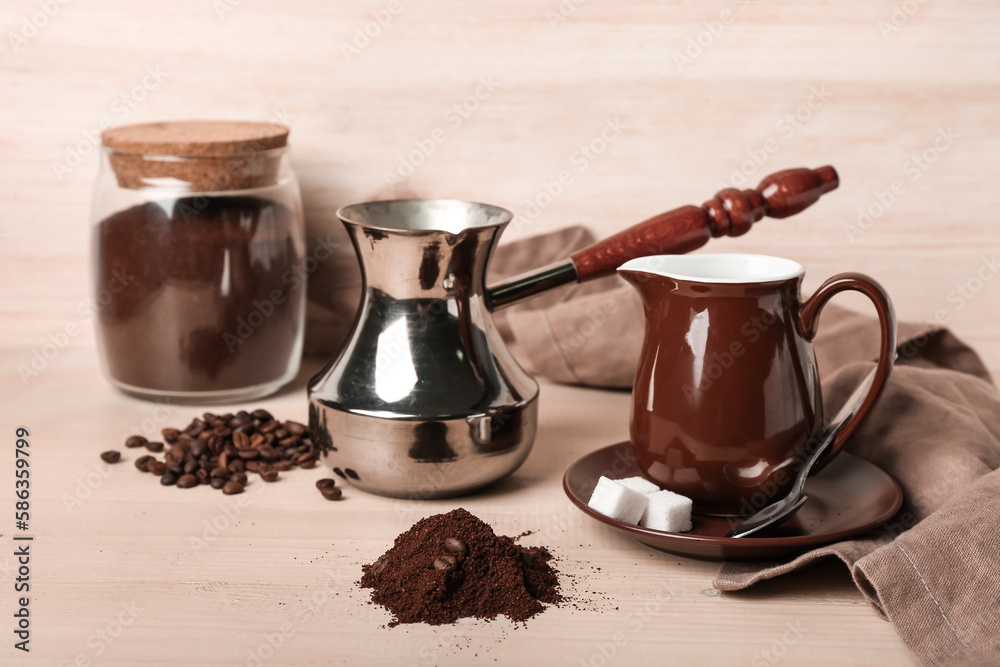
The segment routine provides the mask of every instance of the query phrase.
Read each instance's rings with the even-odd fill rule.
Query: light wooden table
[[[886,284],[902,320],[927,321],[939,313],[1000,372],[1000,280],[977,278],[984,263],[1000,253],[994,204],[1000,147],[1000,5],[990,0],[879,1],[500,0],[460,3],[449,0],[145,0],[139,13],[130,0],[6,0],[0,18],[4,45],[0,49],[0,399],[3,431],[12,450],[16,424],[31,427],[34,457],[32,576],[33,664],[245,664],[285,622],[290,633],[266,664],[351,662],[397,664],[468,663],[655,664],[906,664],[911,659],[890,625],[877,619],[837,564],[819,566],[737,595],[705,595],[718,566],[654,553],[587,520],[562,497],[560,475],[581,454],[625,437],[628,395],[544,386],[539,440],[526,465],[498,489],[461,503],[508,535],[531,529],[560,556],[570,594],[592,603],[546,611],[521,630],[502,622],[382,629],[387,616],[354,587],[361,563],[375,558],[419,515],[447,510],[458,502],[427,502],[414,507],[352,491],[340,505],[323,501],[310,483],[321,471],[300,471],[276,485],[251,487],[235,519],[218,492],[162,488],[124,462],[105,477],[94,469],[100,450],[120,444],[124,431],[162,413],[162,408],[116,394],[97,374],[91,327],[80,314],[90,297],[88,206],[97,169],[96,135],[106,125],[186,118],[281,120],[290,124],[293,162],[302,186],[310,243],[331,234],[340,251],[310,282],[309,345],[335,347],[358,301],[354,255],[333,212],[344,204],[392,195],[471,198],[508,207],[518,215],[508,239],[582,223],[601,237],[668,208],[703,201],[725,184],[748,188],[773,169],[831,163],[842,173],[842,188],[799,217],[764,221],[744,237],[714,241],[708,251],[778,253],[807,266],[807,293],[835,271],[864,270]],[[69,327],[69,345],[26,387],[14,371]],[[1,617],[11,622],[10,514],[0,526]],[[612,120],[625,126],[599,157],[581,165],[573,156]],[[401,184],[385,183],[441,127],[448,135]],[[281,417],[305,418],[302,382],[297,390],[263,403]],[[499,83],[457,126],[448,110],[467,103],[483,79]],[[0,465],[0,495],[9,511],[13,486],[10,449]],[[10,627],[0,622],[0,665],[11,664]],[[160,425],[185,425],[196,410],[176,407]],[[559,196],[549,196],[553,181],[568,168],[574,180]],[[225,527],[202,548],[193,543],[214,520]],[[377,34],[355,54],[347,50],[365,29]],[[625,641],[610,659],[601,653],[620,631]],[[956,289],[972,285],[974,298],[957,297]]]
[[[31,431],[31,659],[12,649],[13,520],[8,510],[0,527],[2,596],[0,664],[99,665],[551,664],[570,665],[908,665],[913,660],[890,624],[879,619],[852,585],[844,567],[827,563],[736,594],[717,594],[710,585],[720,565],[652,551],[583,516],[562,494],[561,477],[567,467],[584,453],[626,437],[629,394],[544,385],[536,447],[522,469],[486,493],[460,500],[411,502],[383,498],[348,489],[341,503],[326,502],[312,485],[324,470],[295,470],[269,486],[256,479],[242,496],[228,497],[202,486],[188,491],[166,486],[132,468],[137,452],[121,447],[124,434],[184,425],[204,408],[159,405],[119,395],[100,376],[92,348],[68,348],[26,386],[11,372],[31,349],[0,351],[0,392],[6,448],[0,496],[5,508],[12,509],[14,429],[21,424]],[[372,561],[418,518],[463,506],[507,535],[536,530],[523,543],[547,545],[555,554],[572,605],[548,609],[521,628],[502,618],[490,623],[466,620],[451,626],[384,627],[390,616],[355,585],[363,563]],[[304,383],[314,364],[282,395],[259,403],[281,419],[306,419]],[[123,452],[123,462],[105,468],[98,453],[115,447]]]

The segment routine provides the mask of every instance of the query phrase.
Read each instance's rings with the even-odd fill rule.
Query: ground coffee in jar
[[[304,228],[298,189],[285,154],[288,128],[268,124],[224,122],[187,122],[128,126],[104,132],[104,169],[95,200],[94,265],[95,291],[110,295],[97,311],[97,335],[106,374],[118,388],[142,395],[218,401],[243,399],[270,394],[296,375],[301,351],[305,305]]]
[[[370,588],[372,601],[385,607],[394,615],[390,626],[407,623],[447,624],[464,617],[492,619],[502,615],[521,623],[545,610],[545,604],[559,604],[563,599],[559,592],[558,573],[551,565],[552,556],[545,547],[523,547],[509,537],[496,535],[490,526],[464,509],[459,509],[425,518],[397,537],[393,547],[373,563],[363,566],[362,588]]]

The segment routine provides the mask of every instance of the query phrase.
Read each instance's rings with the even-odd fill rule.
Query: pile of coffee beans
[[[425,518],[397,537],[393,547],[374,562],[364,566],[360,587],[372,589],[371,600],[385,607],[394,615],[389,626],[407,623],[447,624],[464,617],[491,619],[503,614],[516,622],[522,622],[544,610],[544,604],[558,604],[565,601],[559,591],[558,572],[549,564],[553,557],[545,547],[525,547],[515,543],[513,538],[496,535],[490,526],[464,509]]]
[[[282,422],[261,408],[251,412],[243,411],[218,415],[206,412],[201,418],[196,418],[184,429],[162,428],[163,442],[151,441],[140,435],[129,436],[124,446],[131,449],[144,448],[152,453],[138,457],[134,464],[137,469],[158,476],[161,484],[186,489],[205,484],[228,495],[242,493],[248,482],[248,473],[256,473],[266,482],[278,481],[280,473],[296,468],[311,468],[316,465],[318,453],[305,425],[291,420]],[[324,497],[331,500],[339,499],[342,493],[333,480],[320,480],[317,485]],[[108,464],[120,461],[120,452],[110,451],[100,455]],[[152,455],[165,451],[162,461]]]

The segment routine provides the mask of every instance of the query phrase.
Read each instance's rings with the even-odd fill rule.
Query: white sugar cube
[[[632,524],[638,524],[646,508],[647,502],[647,496],[606,477],[600,477],[587,506],[614,519]]]
[[[644,478],[640,476],[631,477],[617,480],[618,483],[637,492],[647,495],[660,491],[660,487]]]
[[[692,512],[692,500],[686,497],[667,490],[663,490],[646,496],[647,502],[646,509],[639,524],[651,529],[669,532],[685,532],[691,530],[692,526],[691,516]]]

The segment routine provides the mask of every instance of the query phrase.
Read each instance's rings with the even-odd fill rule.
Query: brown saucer
[[[691,557],[714,560],[764,560],[796,555],[818,546],[839,541],[883,524],[899,510],[903,497],[902,490],[895,480],[875,465],[849,453],[842,453],[825,468],[807,481],[805,489],[808,499],[801,509],[783,524],[767,531],[763,537],[726,538],[725,534],[741,520],[694,514],[692,530],[686,533],[671,533],[649,529],[614,520],[588,507],[587,503],[600,475],[615,479],[641,475],[629,442],[622,442],[592,452],[571,465],[564,476],[563,488],[570,500],[585,513],[653,548]]]

